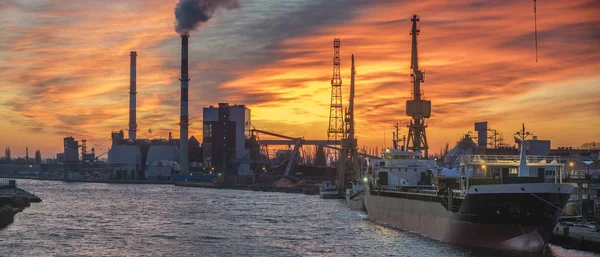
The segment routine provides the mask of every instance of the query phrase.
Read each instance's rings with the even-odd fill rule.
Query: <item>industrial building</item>
[[[111,171],[110,178],[120,180],[165,180],[170,178],[173,173],[184,173],[200,171],[202,166],[198,161],[202,159],[202,151],[199,143],[193,136],[189,140],[187,131],[189,125],[187,105],[187,86],[189,79],[187,68],[187,45],[188,35],[182,35],[182,61],[180,82],[182,90],[181,99],[180,132],[182,139],[173,139],[170,132],[168,139],[142,139],[135,137],[138,126],[136,118],[136,110],[137,80],[136,76],[137,52],[133,51],[130,54],[130,88],[129,93],[130,97],[129,124],[129,138],[126,139],[122,130],[111,134],[112,145],[108,153],[108,165]]]
[[[178,163],[180,152],[176,145],[171,142],[167,140],[152,140],[151,145],[148,152],[145,163],[146,168],[145,171],[145,178],[149,180],[164,180],[171,176],[172,172],[180,170],[180,166]]]
[[[108,167],[111,171],[110,179],[121,180],[165,180],[169,178],[172,173],[180,173],[180,168],[179,159],[180,151],[178,147],[179,139],[139,139],[134,140],[124,138],[123,130],[118,132],[112,132],[112,145],[108,153]],[[195,158],[199,157],[190,157],[190,159]]]
[[[111,133],[112,144],[108,154],[107,167],[109,171],[109,178],[117,180],[163,180],[170,179],[173,174],[190,175],[189,173],[202,171],[203,152],[199,141],[194,137],[188,138],[189,117],[188,108],[188,86],[190,79],[188,72],[188,44],[189,34],[183,33],[181,37],[181,72],[179,80],[181,85],[180,110],[180,139],[172,139],[170,131],[168,139],[141,139],[137,137],[138,125],[136,118],[137,84],[137,52],[131,51],[130,56],[129,121],[128,138],[125,138],[123,130]],[[69,149],[65,140],[65,151],[64,158],[70,160],[73,153],[77,154],[77,143],[69,144]],[[233,116],[239,115],[234,112]]]
[[[247,142],[250,138],[251,120],[251,111],[244,105],[230,105],[227,103],[219,103],[217,107],[211,106],[203,109],[203,144],[202,142],[204,165],[205,169],[221,173],[231,174],[241,176],[249,176],[253,175],[250,164],[246,163],[240,164],[236,171],[230,164],[232,160],[247,158],[250,153],[247,146]]]
[[[182,75],[180,79],[182,86],[181,106],[182,110],[180,132],[184,139],[172,139],[170,132],[168,139],[143,139],[137,138],[136,133],[138,126],[136,118],[136,110],[137,80],[136,76],[137,52],[133,51],[130,54],[130,81],[129,100],[130,104],[129,115],[129,138],[125,138],[123,130],[111,133],[112,145],[108,153],[108,167],[110,171],[110,178],[118,180],[165,180],[170,178],[173,173],[184,173],[198,171],[203,166],[197,162],[202,159],[202,151],[198,142],[194,137],[187,139],[187,128],[189,124],[187,112],[187,84],[189,80],[187,72],[187,36],[182,35]],[[194,160],[190,165],[194,168],[189,168],[190,164],[188,160]]]

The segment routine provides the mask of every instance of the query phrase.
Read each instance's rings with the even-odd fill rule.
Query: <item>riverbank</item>
[[[34,179],[38,180],[55,181],[59,181],[64,180],[61,178],[44,178],[36,176],[23,176],[19,175],[19,176],[4,174],[0,174],[0,179]]]
[[[174,182],[172,181],[162,181],[140,180],[96,180],[90,179],[74,180],[70,179],[72,180],[60,180],[69,183],[97,183],[118,184],[169,184],[174,184]]]
[[[32,179],[30,180],[51,181],[61,181],[71,183],[69,182],[80,183],[97,183],[118,184],[174,184],[174,181],[163,181],[141,180],[115,180],[93,179],[71,179],[67,180],[60,178],[42,178],[27,176],[14,176],[0,175],[0,178],[20,179],[27,180]]]
[[[239,185],[226,185],[202,182],[175,182],[174,185],[184,187],[193,187],[206,188],[223,189],[244,190],[251,191],[274,192],[291,193],[313,195],[319,194],[319,188],[311,187],[278,187],[270,185],[261,184]]]
[[[16,187],[16,180],[10,180],[8,181],[0,181],[0,229],[4,228],[11,224],[14,220],[15,215],[31,205],[32,202],[41,202],[41,198],[22,189]]]

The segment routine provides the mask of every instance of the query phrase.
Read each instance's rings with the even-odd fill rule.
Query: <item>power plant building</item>
[[[145,175],[148,180],[157,180],[171,176],[172,171],[179,170],[181,166],[178,164],[179,156],[180,152],[176,145],[172,144],[165,140],[164,144],[157,144],[155,141],[150,147],[146,159],[146,171]]]
[[[138,145],[114,145],[114,143],[108,153],[108,163],[112,168],[112,177],[121,180],[127,180],[140,179],[138,174],[142,167],[142,151]]]
[[[246,146],[246,141],[250,138],[251,120],[251,111],[244,105],[230,105],[227,103],[219,103],[217,107],[212,106],[203,109],[203,142],[202,146],[203,150],[204,165],[205,169],[222,173],[241,176],[248,176],[253,175],[249,164],[241,164],[237,170],[232,169],[231,161],[235,159],[241,159],[249,155],[249,151]]]

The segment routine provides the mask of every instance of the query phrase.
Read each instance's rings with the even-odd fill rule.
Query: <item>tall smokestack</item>
[[[180,76],[181,86],[181,104],[180,127],[180,157],[181,173],[187,173],[189,168],[188,155],[189,148],[188,135],[189,118],[188,117],[188,85],[189,81],[188,70],[188,44],[189,32],[194,30],[201,24],[209,20],[218,8],[233,9],[238,8],[239,4],[238,0],[179,0],[175,7],[175,14],[176,20],[175,31],[180,34],[182,41],[181,78]]]
[[[188,107],[188,85],[189,81],[188,68],[188,43],[189,33],[184,33],[180,35],[182,39],[181,43],[182,45],[181,60],[181,75],[180,79],[181,83],[181,100],[180,123],[180,157],[181,173],[187,173],[189,164],[188,159],[188,128],[189,124]]]
[[[133,50],[130,54],[130,99],[129,122],[129,139],[136,140],[136,133],[137,129],[136,118],[136,93],[137,95],[136,88],[136,59],[137,53]]]

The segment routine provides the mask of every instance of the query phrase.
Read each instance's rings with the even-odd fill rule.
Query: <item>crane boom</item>
[[[347,138],[354,138],[355,134],[354,123],[354,108],[355,86],[355,74],[354,55],[352,54],[351,78],[350,91],[349,103],[348,114],[350,121],[346,121],[348,130],[347,134]]]

